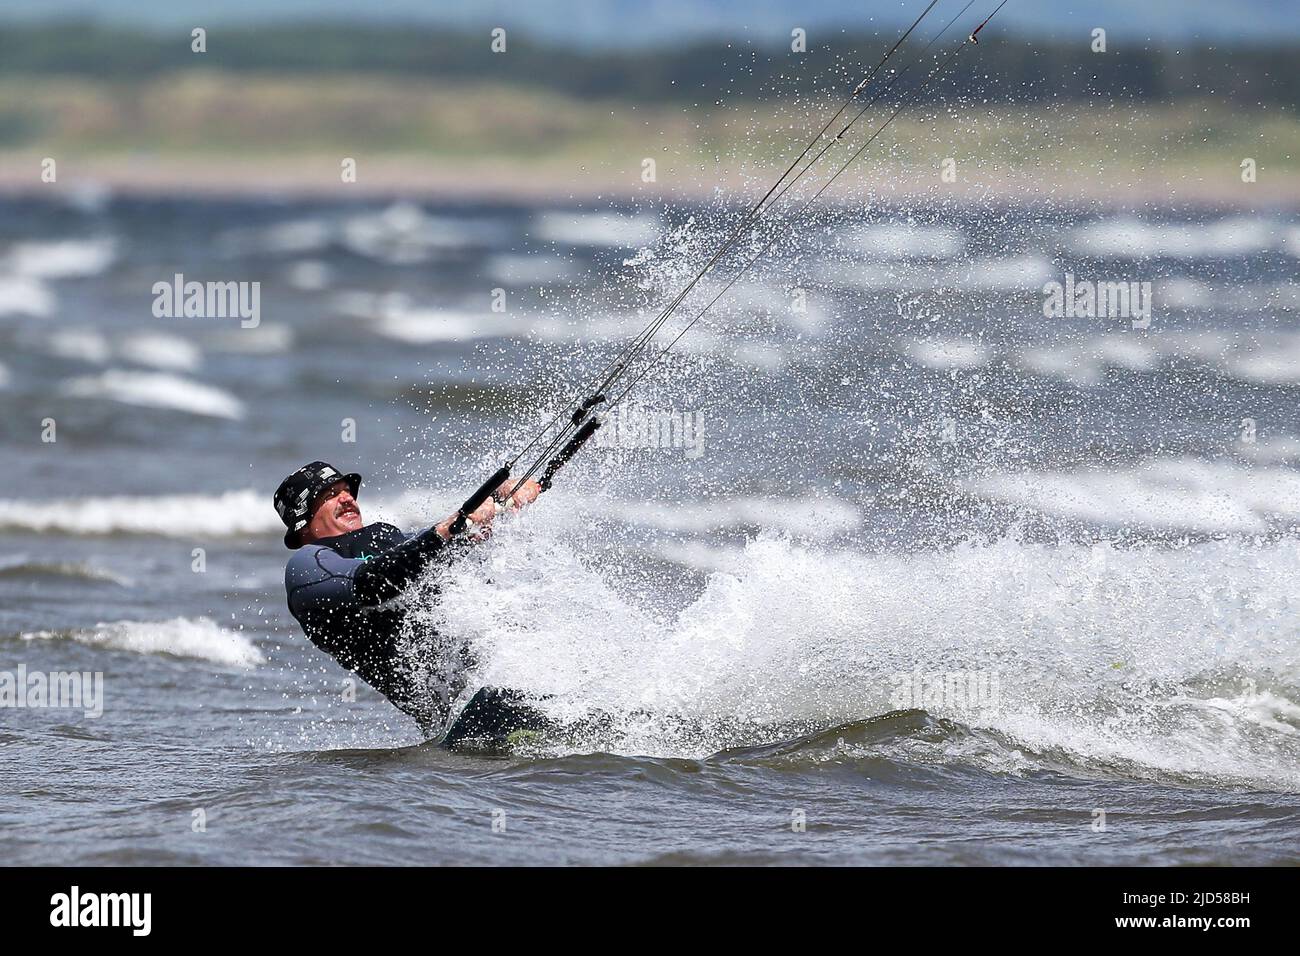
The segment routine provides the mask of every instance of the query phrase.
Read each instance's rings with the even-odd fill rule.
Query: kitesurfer
[[[439,634],[411,619],[398,598],[430,568],[444,567],[466,548],[486,538],[499,508],[516,510],[534,501],[541,489],[536,481],[502,483],[494,496],[468,515],[469,534],[452,535],[458,515],[412,535],[383,522],[364,525],[357,497],[362,477],[356,473],[343,474],[328,463],[315,460],[286,477],[274,494],[274,506],[285,526],[284,544],[295,552],[286,567],[285,580],[289,609],[310,640],[416,720],[424,733],[432,735],[445,725],[450,704],[463,689],[467,650],[449,645]]]

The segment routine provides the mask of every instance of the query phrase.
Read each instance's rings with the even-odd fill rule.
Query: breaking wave
[[[1293,591],[1300,564],[1300,543],[1291,538],[1265,547],[1226,541],[1179,547],[1027,544],[1015,539],[913,555],[823,552],[771,534],[749,541],[729,570],[712,573],[702,591],[678,614],[666,615],[622,584],[618,567],[594,569],[563,545],[521,523],[500,533],[507,539],[452,571],[439,603],[419,610],[439,626],[467,638],[480,662],[476,682],[550,695],[544,706],[560,720],[580,720],[592,711],[620,716],[593,747],[621,753],[700,756],[730,747],[756,745],[921,705],[931,716],[995,735],[1001,770],[1068,762],[1095,773],[1299,790],[1300,777],[1300,644],[1278,636],[1296,633],[1300,617]],[[985,700],[947,692],[953,680],[983,682]],[[969,755],[957,747],[949,757],[965,761]]]
[[[155,621],[134,621],[126,620],[99,624],[87,629],[27,632],[20,636],[25,640],[70,640],[89,645],[119,651],[148,655],[159,654],[201,660],[223,665],[250,667],[265,663],[265,656],[247,636],[220,626],[207,617],[192,618],[178,617],[169,620]]]

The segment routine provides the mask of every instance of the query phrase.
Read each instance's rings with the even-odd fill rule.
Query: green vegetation
[[[635,183],[643,158],[655,158],[661,182],[709,184],[725,173],[767,171],[857,77],[860,63],[879,54],[879,40],[843,40],[843,48],[792,61],[778,52],[736,47],[655,51],[615,56],[536,47],[513,39],[508,54],[491,54],[486,39],[418,30],[320,26],[209,33],[207,54],[190,53],[188,36],[156,36],[69,23],[0,31],[0,155],[12,178],[14,161],[45,155],[73,156],[87,163],[145,157],[180,167],[229,160],[260,165],[316,159],[323,176],[343,156],[407,163],[411,168],[459,170],[468,178],[494,169],[501,179],[563,177]],[[1231,54],[1164,50],[1106,54],[1006,40],[984,45],[932,102],[919,102],[882,137],[873,170],[928,182],[946,156],[965,164],[963,180],[1114,183],[1134,178],[1185,177],[1233,188],[1242,157],[1251,156],[1274,182],[1298,179],[1294,157],[1300,155],[1299,80],[1288,51],[1256,50]]]
[[[149,33],[69,21],[0,27],[0,75],[83,75],[101,81],[154,77],[202,66],[216,71],[290,75],[355,74],[478,83],[489,82],[586,98],[701,104],[739,97],[792,95],[810,90],[842,89],[856,81],[864,65],[874,62],[890,42],[886,37],[841,35],[802,54],[739,43],[702,44],[634,51],[604,52],[540,45],[514,35],[505,54],[491,53],[488,35],[441,31],[425,26],[407,28],[319,23],[213,29],[208,33],[207,53],[191,53],[189,35]],[[1226,99],[1241,104],[1276,103],[1294,108],[1300,101],[1300,74],[1294,68],[1296,47],[1195,48],[1113,46],[1106,54],[1093,54],[1086,42],[1064,43],[996,35],[981,42],[978,58],[965,56],[952,81],[963,96],[1004,101],[1123,100],[1167,102],[1188,97]],[[896,62],[907,62],[909,47],[903,47]]]
[[[736,158],[776,160],[809,124],[809,116],[825,115],[831,101],[801,104],[755,102],[692,110],[665,103],[637,107],[615,100],[585,100],[539,90],[358,75],[314,78],[192,71],[106,84],[78,78],[0,80],[0,145],[9,150],[68,150],[93,154],[142,152],[217,157],[256,154],[405,154],[450,162],[488,158],[535,163],[588,161],[596,164],[625,163],[653,156],[661,165],[726,162]],[[958,110],[920,106],[892,126],[882,152],[897,163],[933,165],[946,156],[981,156],[1015,166],[1029,165],[1057,173],[1104,164],[1133,169],[1160,160],[1190,167],[1238,163],[1247,154],[1265,166],[1286,166],[1300,151],[1300,124],[1294,114],[1277,109],[1248,113],[1211,100],[1170,106],[1057,104],[971,106]]]

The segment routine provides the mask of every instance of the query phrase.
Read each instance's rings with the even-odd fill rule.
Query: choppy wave
[[[155,332],[131,334],[120,341],[115,347],[103,333],[95,328],[63,328],[50,334],[44,343],[49,352],[59,357],[89,364],[104,365],[115,356],[131,363],[172,371],[194,371],[201,363],[202,352],[196,345],[178,336]]]
[[[241,489],[209,494],[109,495],[54,499],[0,499],[0,530],[54,532],[75,536],[146,535],[185,539],[253,535],[281,536],[284,528],[271,506],[267,490]],[[414,490],[394,499],[375,499],[363,493],[363,507],[367,521],[382,520],[408,527],[425,527],[433,523],[432,516],[444,517],[437,503],[449,514],[462,492],[441,493],[428,490]]]
[[[650,214],[623,214],[615,212],[580,212],[546,211],[535,218],[534,234],[540,239],[574,246],[602,246],[631,249],[650,244],[660,237],[663,227],[658,217]]]
[[[413,310],[386,313],[373,324],[374,331],[387,338],[412,344],[457,343],[476,339],[518,335],[523,329],[518,318],[505,314],[463,312],[440,309]]]
[[[58,279],[94,276],[104,272],[116,260],[116,242],[110,236],[88,239],[66,239],[49,241],[16,242],[0,262],[0,267],[26,277],[40,279]]]
[[[950,227],[895,223],[879,223],[854,226],[843,230],[838,239],[841,244],[872,259],[892,260],[913,258],[928,259],[946,259],[959,255],[965,248],[965,236],[958,230]]]
[[[123,358],[134,363],[170,371],[195,371],[201,363],[202,351],[191,342],[178,336],[154,332],[128,336],[121,345],[120,354]]]
[[[11,315],[25,315],[40,318],[51,316],[57,305],[57,298],[51,289],[39,279],[25,276],[10,276],[0,275],[0,316]]]
[[[620,753],[692,755],[779,739],[796,726],[828,728],[909,706],[993,735],[988,768],[1006,772],[1064,762],[1091,773],[1300,790],[1300,642],[1277,639],[1300,626],[1293,584],[1300,567],[1300,543],[1293,538],[1259,548],[1226,541],[1173,548],[1025,544],[1015,539],[912,555],[820,552],[774,536],[751,541],[734,570],[712,574],[700,597],[673,618],[654,613],[617,585],[618,569],[594,570],[560,544],[521,525],[503,546],[487,548],[444,580],[441,601],[420,611],[435,623],[469,639],[480,661],[479,681],[553,695],[544,705],[560,720],[578,720],[593,711],[621,715],[600,745]],[[996,690],[981,701],[943,691],[947,678],[980,678]],[[922,759],[970,763],[969,747],[943,745]]]
[[[392,265],[409,265],[427,261],[440,251],[502,241],[501,225],[491,220],[469,220],[431,215],[414,203],[398,202],[376,213],[366,213],[351,217],[342,225],[341,242],[344,247],[357,254]]]
[[[263,355],[285,353],[294,345],[296,338],[293,329],[287,326],[262,324],[255,328],[214,331],[209,337],[212,346],[226,352],[238,354]]]
[[[1113,332],[1045,344],[1017,346],[990,345],[974,338],[957,336],[902,340],[897,348],[915,363],[942,370],[983,368],[1000,359],[1027,373],[1084,387],[1104,383],[1107,369],[1148,372],[1175,361],[1195,362],[1236,380],[1267,385],[1300,385],[1300,332],[1261,332],[1235,336],[1217,329],[1144,335],[1131,332]]]
[[[991,361],[993,351],[975,340],[958,338],[919,340],[908,343],[905,347],[907,353],[913,360],[931,368],[940,369],[966,369],[983,367]]]
[[[862,517],[857,505],[837,499],[810,496],[805,498],[737,498],[696,503],[684,502],[637,502],[601,499],[599,513],[615,517],[629,524],[653,528],[662,531],[701,531],[751,528],[783,532],[812,540],[820,540],[861,527]]]
[[[514,336],[521,337],[530,331],[526,321],[516,314],[436,308],[422,308],[415,305],[403,294],[380,294],[344,290],[333,297],[334,307],[343,314],[366,320],[370,330],[383,337],[411,344],[457,343],[486,338]]]
[[[155,621],[134,621],[126,620],[99,624],[89,629],[29,632],[22,635],[23,640],[49,640],[64,639],[114,650],[147,655],[158,654],[201,660],[224,665],[250,667],[265,663],[265,656],[247,636],[221,627],[207,617],[192,618],[178,617],[169,620]]]
[[[107,582],[130,588],[135,582],[130,578],[93,564],[82,562],[64,562],[43,560],[23,554],[11,554],[0,558],[0,578],[13,578],[53,576],[85,581],[100,581]]]
[[[1188,223],[1154,223],[1131,217],[1120,217],[1099,221],[1076,227],[1067,236],[1065,246],[1075,252],[1087,255],[1137,259],[1159,257],[1190,259],[1248,254],[1283,246],[1283,231],[1275,224],[1264,220],[1236,217],[1210,222]]]
[[[40,501],[13,499],[0,501],[0,528],[40,532],[56,532],[73,535],[139,534],[186,538],[270,533],[282,528],[265,495],[250,489],[210,495],[105,496]]]
[[[1246,467],[1229,462],[1214,462],[1191,458],[1153,460],[1133,465],[1033,472],[1025,471],[961,479],[958,486],[967,493],[1027,508],[1037,512],[1112,527],[1143,528],[1213,534],[1260,534],[1279,523],[1300,520],[1300,473],[1288,468]]]
[[[824,263],[817,269],[821,280],[848,288],[875,291],[933,292],[936,288],[975,292],[1014,292],[1038,289],[1054,275],[1053,264],[1045,257],[1037,254],[1026,253],[999,257],[977,258],[957,258],[932,262],[909,259],[880,264],[864,263]]]
[[[65,328],[51,333],[46,343],[50,353],[59,357],[89,364],[104,364],[112,357],[113,351],[106,337],[100,331],[90,328]]]
[[[237,420],[245,415],[244,403],[226,390],[164,372],[142,372],[117,369],[109,369],[99,375],[72,378],[61,385],[62,394],[82,398],[106,399],[126,404],[174,410],[196,415]]]
[[[345,216],[313,216],[296,218],[256,227],[241,227],[224,231],[215,238],[216,247],[225,257],[298,256],[324,252],[336,246],[363,257],[390,265],[409,265],[427,261],[440,251],[500,244],[509,240],[509,231],[501,221],[491,217],[435,215],[416,202],[400,201],[379,209],[371,209]],[[302,288],[320,287],[310,280]]]
[[[573,264],[554,256],[499,254],[488,259],[483,268],[485,276],[497,281],[522,285],[538,285],[551,282],[560,282],[574,279],[579,273]]]

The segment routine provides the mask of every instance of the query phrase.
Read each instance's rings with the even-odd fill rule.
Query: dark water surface
[[[364,513],[415,529],[441,518],[553,409],[556,393],[607,358],[689,270],[736,211],[112,200],[66,204],[0,201],[0,536],[0,671],[102,673],[102,716],[71,708],[0,708],[0,828],[7,863],[1047,863],[1092,864],[1296,863],[1300,844],[1300,325],[1300,216],[1293,211],[950,207],[838,209],[790,236],[639,394],[641,415],[669,415],[680,441],[622,432],[622,447],[590,448],[548,496],[442,581],[443,599],[412,610],[472,645],[479,664],[470,680],[546,693],[557,716],[615,715],[600,735],[506,758],[453,754],[421,741],[412,723],[310,646],[284,610],[280,534],[269,496],[283,474],[311,458],[364,472]],[[173,277],[260,283],[260,319],[154,317],[152,286]],[[1044,285],[1066,276],[1152,284],[1152,319],[1044,316]]]

